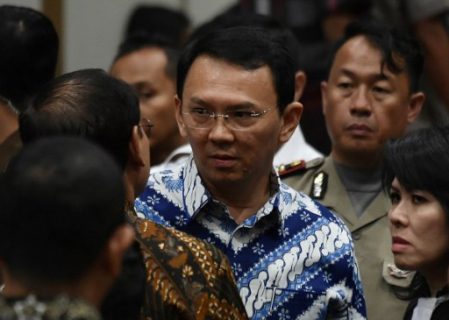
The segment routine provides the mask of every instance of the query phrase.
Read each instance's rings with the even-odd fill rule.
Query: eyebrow
[[[371,76],[375,81],[379,81],[386,80],[386,81],[391,80],[391,77],[382,72],[381,73],[375,74]],[[356,74],[352,71],[348,69],[344,68],[343,67],[340,71],[342,74],[352,78],[356,78]]]
[[[239,103],[227,105],[226,109],[246,108],[255,108],[258,106],[253,103],[249,102],[242,102],[240,103]],[[212,104],[200,98],[196,97],[192,97],[190,100],[190,102],[196,103],[209,108],[212,107]]]
[[[145,87],[149,87],[153,88],[153,85],[152,84],[145,81],[137,81],[139,82],[131,83],[130,84],[131,86],[138,90],[143,88]]]

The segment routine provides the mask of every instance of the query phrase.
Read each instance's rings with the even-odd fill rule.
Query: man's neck
[[[377,170],[381,164],[382,158],[381,153],[367,153],[347,154],[338,153],[334,149],[329,156],[333,159],[333,161],[343,166],[355,169],[362,170]]]
[[[134,188],[131,185],[126,177],[126,175],[124,180],[125,194],[125,209],[128,208],[132,208],[134,207],[134,203],[136,196]]]
[[[257,183],[244,183],[240,182],[230,183],[226,185],[214,186],[206,184],[214,199],[219,201],[226,205],[232,218],[233,218],[238,225],[249,217],[255,214],[268,200],[270,196],[270,178],[268,177]]]

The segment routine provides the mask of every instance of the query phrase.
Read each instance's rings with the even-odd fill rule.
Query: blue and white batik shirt
[[[139,216],[149,219],[167,226],[171,226],[203,239],[219,247],[229,258],[235,275],[239,291],[249,317],[253,319],[325,319],[329,317],[333,319],[366,319],[366,314],[364,298],[350,233],[341,221],[327,209],[303,194],[296,191],[284,184],[273,173],[272,180],[272,194],[270,198],[260,210],[238,226],[231,217],[225,205],[215,200],[203,184],[192,157],[190,157],[185,165],[174,171],[168,170],[151,175],[145,190],[135,202],[135,207]]]

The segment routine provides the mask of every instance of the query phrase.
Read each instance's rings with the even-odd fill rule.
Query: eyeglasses
[[[257,123],[259,119],[269,112],[271,108],[260,111],[246,110],[240,110],[238,109],[221,113],[213,112],[205,108],[196,107],[187,112],[182,112],[185,117],[185,122],[188,127],[196,129],[212,129],[216,119],[220,117],[224,119],[226,124],[230,129],[237,130],[246,130]]]
[[[152,137],[151,136],[152,129],[154,126],[154,124],[149,120],[145,118],[142,118],[139,124],[139,126],[145,133],[148,138]]]

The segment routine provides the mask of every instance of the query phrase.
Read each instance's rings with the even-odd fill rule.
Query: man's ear
[[[416,120],[416,119],[419,115],[422,109],[422,107],[425,101],[425,94],[422,92],[416,92],[411,95],[407,112],[407,123],[410,124]]]
[[[326,115],[327,105],[327,96],[328,84],[326,81],[322,81],[321,84],[321,91],[322,107],[322,111],[324,115]]]
[[[187,133],[184,121],[182,115],[182,102],[179,98],[178,95],[175,95],[175,113],[176,119],[178,126],[179,131],[182,137],[186,138],[187,137]]]
[[[127,223],[124,223],[115,230],[108,240],[108,242],[104,249],[103,260],[102,264],[105,271],[109,272],[112,276],[116,277],[120,274],[123,260],[123,256],[125,252],[131,245],[135,239],[135,233],[133,227]]]
[[[145,161],[144,152],[149,152],[149,149],[145,145],[143,139],[146,139],[145,134],[141,128],[137,125],[135,125],[132,130],[131,139],[129,143],[129,160],[136,164],[140,166],[145,166]]]
[[[307,80],[307,78],[306,73],[300,70],[295,73],[295,88],[294,101],[299,101],[301,98],[305,88]]]
[[[287,106],[283,112],[282,117],[282,125],[279,138],[279,142],[282,144],[288,141],[292,134],[299,124],[303,109],[303,105],[300,102],[294,101]]]

